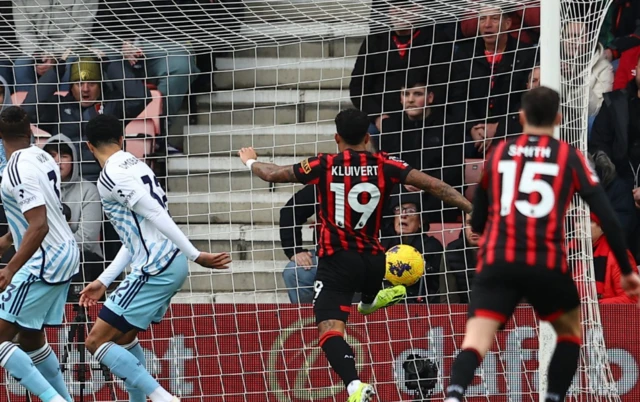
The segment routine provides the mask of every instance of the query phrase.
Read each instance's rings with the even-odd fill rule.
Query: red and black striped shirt
[[[347,150],[338,154],[320,154],[316,157],[307,159],[294,166],[295,175],[301,183],[317,185],[318,219],[320,223],[319,248],[318,257],[329,256],[340,250],[349,250],[365,253],[377,254],[385,251],[379,241],[379,234],[384,206],[390,195],[395,184],[404,183],[407,175],[412,169],[409,165],[384,153],[374,153]]]
[[[565,246],[565,217],[574,194],[587,195],[600,189],[598,177],[580,152],[568,144],[548,136],[524,135],[515,139],[501,143],[487,161],[476,196],[473,204],[487,205],[487,220],[479,246],[478,267],[504,263],[540,266],[567,272],[567,262]]]

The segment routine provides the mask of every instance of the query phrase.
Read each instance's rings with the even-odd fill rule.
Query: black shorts
[[[539,317],[546,321],[553,321],[564,313],[579,307],[580,301],[577,289],[570,273],[564,273],[544,267],[535,267],[509,264],[484,266],[480,273],[476,275],[473,282],[468,313],[468,317],[483,317],[492,318],[504,323],[509,319],[520,301],[525,301],[532,305]]]
[[[382,283],[385,273],[386,257],[384,253],[376,255],[362,254],[351,251],[339,251],[332,255],[319,258],[314,289],[315,294],[313,304],[317,323],[331,319],[347,322],[354,294],[359,292],[365,295],[371,295],[375,296],[382,287]]]

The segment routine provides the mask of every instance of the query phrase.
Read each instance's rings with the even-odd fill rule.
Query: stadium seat
[[[27,95],[27,91],[18,91],[20,92],[16,92],[11,95],[11,100],[12,104],[16,106],[20,106],[24,101]]]
[[[465,183],[465,196],[468,200],[472,201],[475,193],[476,187],[480,180],[484,165],[484,159],[466,159],[465,162],[464,185]]]
[[[156,133],[157,134],[161,133],[160,126],[160,117],[163,112],[163,107],[162,94],[157,90],[150,90],[152,100],[151,101],[138,117],[138,119],[151,119],[155,127]]]
[[[438,223],[431,223],[429,230],[427,234],[436,238],[443,246],[445,248],[453,241],[459,238],[462,228],[462,224],[458,223],[446,223],[442,224]]]
[[[24,101],[25,100],[28,93],[27,91],[19,91],[11,95],[11,100],[13,105],[18,106],[20,106]],[[58,95],[62,97],[67,95],[69,91],[60,91],[55,93],[55,95]]]
[[[41,129],[34,125],[31,125],[32,135],[33,133],[34,139],[34,143],[38,146],[42,148],[47,141],[51,136],[51,134]]]
[[[155,138],[160,132],[160,117],[162,113],[162,94],[156,90],[151,90],[152,100],[137,118],[129,123],[125,128],[125,149],[140,159],[144,159],[150,155],[154,150],[155,144]]]

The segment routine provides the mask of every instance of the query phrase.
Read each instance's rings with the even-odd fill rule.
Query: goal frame
[[[540,83],[557,91],[562,94],[561,61],[561,48],[562,0],[540,0],[541,17],[540,26],[540,43],[545,45],[539,47],[540,63]],[[538,364],[539,379],[538,389],[540,402],[544,402],[547,388],[548,374],[548,366],[555,348],[557,337],[550,323],[540,320],[538,338],[539,343]],[[593,259],[589,258],[587,263],[590,277],[593,278]],[[591,238],[591,225],[585,225],[584,229],[586,237]],[[555,127],[554,138],[561,139],[561,127]],[[602,7],[605,12],[612,4],[612,0],[606,0]],[[599,31],[604,20],[604,15],[595,28]],[[595,294],[595,285],[589,282],[589,286],[594,287],[593,294]],[[588,96],[586,85],[583,96]],[[584,121],[584,126],[585,130],[588,122]],[[601,323],[599,315],[597,321]],[[583,205],[588,208],[587,204]]]

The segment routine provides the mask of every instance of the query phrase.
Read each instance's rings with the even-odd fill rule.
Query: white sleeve
[[[115,279],[123,272],[126,267],[130,262],[132,257],[128,250],[125,246],[122,246],[114,259],[111,263],[103,272],[97,279],[108,288]]]
[[[153,198],[148,194],[143,194],[131,208],[137,214],[142,216],[154,225],[154,227],[175,244],[185,255],[189,260],[194,261],[200,255],[200,251],[197,250],[183,232],[178,227],[165,209]]]
[[[112,200],[119,203],[127,208],[131,209],[139,200],[142,197],[150,191],[148,190],[131,175],[121,173],[115,169],[109,172],[105,169],[103,173],[105,177],[105,183],[110,184],[109,186],[105,185],[104,187],[109,191],[110,191]]]
[[[13,195],[17,201],[21,211],[23,214],[28,211],[39,206],[45,205],[45,200],[40,181],[38,179],[37,172],[34,167],[25,163],[19,165],[13,170],[14,174],[10,179],[11,184],[13,184],[12,191]]]

